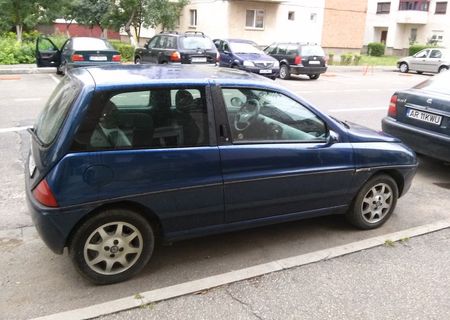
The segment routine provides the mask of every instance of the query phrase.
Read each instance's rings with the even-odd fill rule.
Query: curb
[[[56,68],[52,67],[36,68],[38,67],[27,67],[7,68],[1,68],[0,66],[0,75],[23,74],[41,74],[56,73]]]
[[[404,239],[410,238],[445,229],[450,227],[450,218],[433,223],[351,243],[344,245],[300,255],[250,267],[213,276],[136,294],[136,295],[102,303],[86,307],[36,318],[33,320],[50,320],[63,319],[67,320],[78,319],[89,319],[131,309],[149,304],[215,288],[221,286],[271,273],[318,262],[376,247],[384,245],[388,241],[400,241]]]

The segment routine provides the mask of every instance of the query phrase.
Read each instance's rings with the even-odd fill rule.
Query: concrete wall
[[[346,48],[361,49],[363,44],[366,19],[367,4],[367,0],[348,0],[344,1],[340,0],[326,0],[322,35],[322,46],[325,48]]]

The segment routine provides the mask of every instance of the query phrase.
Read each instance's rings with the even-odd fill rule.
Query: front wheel
[[[404,73],[408,73],[409,69],[408,64],[404,62],[400,64],[399,68],[400,72]]]
[[[317,80],[320,76],[320,74],[310,74],[308,75],[311,80]]]
[[[449,67],[443,66],[441,66],[438,71],[440,73],[444,72],[449,70]]]
[[[281,79],[288,80],[290,77],[290,73],[289,66],[285,65],[287,64],[283,64],[280,66],[280,70],[279,75]]]
[[[379,227],[387,221],[395,208],[398,197],[398,188],[396,182],[389,176],[384,174],[375,176],[368,180],[361,189],[354,200],[352,206],[347,213],[346,217],[351,224],[361,229],[373,229]]]
[[[135,57],[134,63],[137,64],[141,64],[141,58],[139,57]]]
[[[154,233],[152,227],[144,217],[133,211],[125,209],[110,209],[102,212],[85,221],[78,229],[72,238],[70,249],[70,256],[78,272],[92,282],[96,284],[110,284],[123,281],[129,279],[141,270],[148,262],[153,252],[154,244]]]

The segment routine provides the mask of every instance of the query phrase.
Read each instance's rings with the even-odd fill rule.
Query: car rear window
[[[95,38],[74,38],[73,41],[73,49],[76,50],[111,50],[113,49],[112,45],[108,42],[104,40]]]
[[[303,46],[301,49],[301,54],[305,56],[325,56],[325,54],[323,50],[320,46]]]
[[[34,127],[34,131],[38,139],[45,145],[50,144],[55,138],[73,102],[77,96],[80,90],[79,85],[73,81],[69,77],[65,77],[58,85],[53,92],[39,116],[37,121]]]
[[[202,49],[206,50],[211,49],[213,48],[213,44],[212,42],[209,38],[201,37],[189,36],[191,37],[182,37],[181,40],[181,48],[189,50]]]

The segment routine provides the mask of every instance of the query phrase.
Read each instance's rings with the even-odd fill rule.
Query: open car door
[[[36,44],[36,59],[37,67],[58,67],[61,62],[61,52],[53,42],[49,38],[43,37],[38,37]]]

